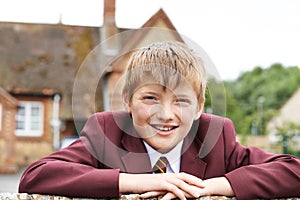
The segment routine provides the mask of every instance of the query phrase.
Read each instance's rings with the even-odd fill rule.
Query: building
[[[299,104],[300,100],[300,87],[282,107],[279,111],[278,115],[272,119],[270,121],[267,125],[267,129],[269,133],[270,140],[272,144],[275,144],[283,140],[279,135],[284,133],[287,137],[291,137],[285,139],[289,139],[293,141],[293,145],[298,151],[300,148],[300,114],[299,116],[300,110]]]
[[[300,87],[290,98],[283,106],[280,110],[278,115],[271,120],[268,125],[268,130],[270,130],[282,127],[285,123],[292,123],[296,125],[300,126],[300,114],[299,116],[300,110],[299,104],[300,100]]]
[[[122,109],[119,99],[119,89],[118,84],[126,66],[126,56],[118,57],[118,55],[127,55],[132,49],[153,41],[169,39],[183,41],[163,9],[158,10],[140,29],[134,30],[117,28],[115,22],[115,0],[104,0],[104,22],[102,27],[69,26],[61,24],[40,24],[20,23],[0,22],[0,147],[1,151],[0,158],[0,172],[11,173],[41,157],[46,155],[58,149],[62,138],[70,136],[77,136],[88,117],[94,112],[111,109]]]
[[[18,100],[16,99],[3,89],[0,86],[0,139],[1,137],[0,144],[0,150],[1,154],[0,159],[0,173],[3,172],[8,172],[15,171],[17,170],[15,164],[14,158],[13,158],[15,153],[14,150],[14,145],[16,137],[15,135],[10,133],[14,133],[16,125],[15,124],[15,117],[17,112]]]

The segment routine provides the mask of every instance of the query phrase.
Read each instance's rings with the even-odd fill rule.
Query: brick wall
[[[2,120],[0,134],[0,173],[12,173],[16,172],[17,168],[14,162],[14,157],[13,159],[14,151],[14,147],[13,147],[15,140],[16,139],[14,134],[15,126],[15,115],[17,111],[17,105],[14,104],[1,96],[0,97],[0,102],[2,106],[1,118]]]
[[[43,141],[41,142],[26,140],[22,140],[24,141],[17,141],[15,144],[15,151],[14,158],[16,165],[20,168],[26,167],[27,166],[33,162],[43,157],[48,155],[53,152],[52,143],[47,142]]]

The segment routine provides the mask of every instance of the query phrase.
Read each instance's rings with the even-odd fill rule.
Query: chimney
[[[117,55],[120,44],[119,45],[119,40],[116,35],[117,35],[119,31],[118,30],[116,26],[115,19],[115,0],[104,0],[104,17],[103,26],[100,31],[100,38],[102,45],[102,51],[105,55],[109,56],[113,56]]]
[[[101,66],[108,66],[106,65],[110,63],[110,60],[114,58],[118,53],[121,45],[120,43],[119,32],[118,28],[116,27],[115,18],[115,0],[104,0],[104,8],[103,25],[100,29],[101,54],[100,65]],[[101,80],[102,88],[103,104],[104,110],[110,110],[110,92],[108,86],[109,79],[109,75],[111,71],[106,71],[106,73]],[[112,66],[110,66],[105,70],[112,70]]]
[[[104,23],[102,24],[107,25],[114,25],[115,27],[115,0],[104,0]]]

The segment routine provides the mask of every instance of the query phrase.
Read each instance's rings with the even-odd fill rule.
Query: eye
[[[176,98],[176,103],[180,104],[181,105],[188,105],[192,102],[188,99],[186,98],[178,98],[177,100]]]
[[[149,104],[158,102],[158,98],[154,96],[150,95],[147,95],[142,97],[142,101]]]
[[[143,99],[146,100],[156,100],[156,97],[152,96],[148,95],[150,96],[144,96]]]
[[[181,98],[181,99],[176,100],[179,102],[185,103],[189,101],[186,99]]]

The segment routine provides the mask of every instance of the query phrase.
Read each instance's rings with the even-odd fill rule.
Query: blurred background
[[[233,120],[239,141],[245,145],[256,146],[275,153],[288,153],[300,157],[300,68],[300,58],[298,54],[300,43],[299,1],[293,0],[237,1],[205,0],[201,1],[191,0],[89,0],[83,1],[57,0],[53,1],[21,0],[1,1],[0,25],[0,192],[17,192],[17,186],[22,170],[30,163],[50,153],[66,146],[76,138],[86,120],[93,112],[114,109],[122,109],[117,88],[117,84],[124,71],[127,58],[115,59],[118,55],[149,42],[159,33],[160,39],[177,40],[185,42],[187,38],[195,42],[203,48],[212,60],[221,80],[210,79],[209,84],[220,84],[225,90],[220,91],[220,95],[226,96],[226,112],[221,114]],[[220,114],[217,109],[213,109],[211,91],[208,90],[205,112]],[[80,86],[73,91],[75,80]],[[93,76],[100,73],[102,78],[99,82],[99,76]],[[97,88],[89,87],[96,84]],[[109,65],[105,68],[98,67]]]

